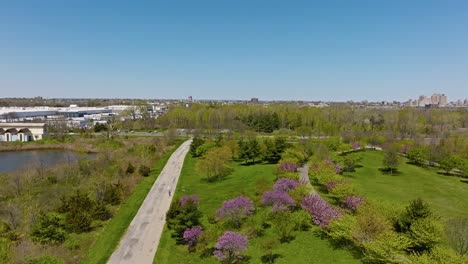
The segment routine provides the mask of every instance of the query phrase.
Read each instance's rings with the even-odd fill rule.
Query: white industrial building
[[[0,123],[0,141],[10,142],[13,141],[21,141],[23,142],[30,141],[42,140],[46,132],[46,127],[44,123]]]

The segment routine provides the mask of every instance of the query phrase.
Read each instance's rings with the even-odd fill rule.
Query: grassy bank
[[[456,217],[468,217],[468,200],[463,198],[468,196],[468,184],[460,178],[441,174],[439,170],[435,168],[423,168],[407,163],[407,159],[402,159],[398,172],[393,175],[381,172],[382,165],[383,153],[376,151],[365,151],[367,152],[354,153],[349,155],[362,155],[362,167],[357,168],[355,172],[344,174],[353,180],[363,194],[367,197],[374,199],[390,201],[400,204],[406,204],[411,200],[420,197],[426,201],[438,212],[440,216],[446,219]]]
[[[176,198],[186,194],[198,194],[200,201],[200,209],[203,213],[202,222],[206,225],[208,216],[213,216],[224,200],[230,199],[243,194],[253,199],[259,199],[254,197],[257,188],[256,183],[259,179],[264,179],[274,185],[276,165],[260,164],[245,166],[234,162],[233,172],[222,181],[212,182],[206,182],[202,176],[195,170],[197,160],[188,155],[185,160],[178,186],[175,194]],[[326,263],[360,263],[360,261],[354,258],[350,252],[342,249],[334,249],[327,240],[322,239],[318,234],[318,227],[314,227],[307,231],[298,232],[293,240],[288,243],[281,243],[274,253],[279,255],[275,263]],[[200,258],[197,253],[187,254],[187,245],[176,245],[167,228],[165,228],[153,263],[161,264],[184,263],[220,263],[213,257]],[[246,254],[250,257],[249,263],[262,263],[261,257],[265,254],[260,245],[264,241],[276,236],[275,231],[270,228],[265,230],[265,235],[250,239]],[[257,212],[268,209],[257,207]]]
[[[97,236],[94,244],[91,248],[87,255],[83,260],[82,263],[91,263],[89,264],[105,263],[116,248],[121,239],[140,207],[152,186],[172,154],[184,141],[178,141],[172,149],[172,150],[165,153],[157,162],[152,171],[150,176],[145,178],[135,189],[128,199],[120,207],[116,214]]]

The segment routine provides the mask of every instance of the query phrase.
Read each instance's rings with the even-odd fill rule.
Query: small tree
[[[384,154],[383,163],[385,169],[390,170],[390,172],[392,175],[394,171],[398,169],[399,164],[400,160],[399,155],[395,148],[389,148],[384,150]]]
[[[230,157],[230,150],[226,147],[222,147],[220,148],[213,148],[207,151],[203,156],[198,162],[197,167],[200,172],[205,175],[209,181],[216,179],[220,179],[228,173],[230,169],[229,165]]]
[[[296,204],[295,200],[291,197],[285,192],[281,190],[272,190],[264,193],[262,197],[262,201],[263,205],[270,206],[272,206],[272,210],[273,212],[284,211],[294,207]]]
[[[199,137],[194,137],[190,146],[190,152],[193,158],[194,157],[198,157],[197,152],[197,148],[205,143],[205,140]]]
[[[184,231],[183,236],[184,240],[188,245],[188,250],[189,252],[193,252],[198,241],[199,236],[203,233],[203,228],[201,227],[196,227],[192,228],[189,228]]]
[[[422,146],[411,147],[407,152],[407,156],[410,161],[415,164],[419,166],[424,166],[429,158],[429,154],[428,149]]]
[[[216,250],[214,252],[215,257],[220,261],[228,263],[237,263],[243,259],[243,253],[246,249],[248,244],[248,240],[246,236],[243,236],[237,233],[229,231],[227,231],[220,237],[219,237],[218,241],[215,246]]]
[[[43,244],[53,244],[62,243],[65,239],[66,232],[65,231],[65,217],[59,214],[51,212],[52,213],[42,214],[38,217],[38,219],[34,226],[33,224],[32,230],[31,237],[33,241]]]
[[[339,217],[339,213],[335,209],[316,193],[308,196],[303,199],[301,204],[302,208],[308,212],[312,217],[314,223],[322,227],[322,228],[326,228],[331,220]]]
[[[221,208],[217,210],[216,215],[219,220],[225,219],[232,223],[236,228],[239,228],[241,224],[243,219],[248,216],[253,214],[254,209],[253,202],[249,199],[243,196],[240,196],[233,199],[224,202]]]
[[[135,168],[131,162],[129,161],[125,172],[127,173],[125,174],[130,174],[134,173],[135,169]]]
[[[452,248],[459,254],[463,256],[468,254],[468,218],[459,218],[457,219],[452,219],[447,222],[446,229],[446,234],[449,242]]]
[[[149,176],[149,175],[151,171],[152,170],[148,167],[144,165],[140,165],[139,169],[139,173],[140,175],[145,177]]]
[[[454,156],[449,156],[441,159],[439,163],[440,164],[440,168],[444,170],[446,174],[449,174],[455,167],[456,169],[458,165],[462,163],[461,162],[459,158]]]
[[[171,236],[176,239],[176,243],[181,244],[185,242],[184,237],[184,233],[187,229],[201,225],[200,224],[200,219],[202,215],[201,211],[198,208],[198,198],[195,196],[187,196],[187,197],[174,201],[171,205],[166,215],[168,229],[169,228],[172,232]]]

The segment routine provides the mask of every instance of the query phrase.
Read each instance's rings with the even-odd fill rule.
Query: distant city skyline
[[[93,2],[77,1],[11,1],[0,4],[0,49],[0,97],[99,98],[163,98],[184,99],[191,95],[193,99],[284,100],[327,101],[404,101],[417,99],[419,95],[446,94],[449,101],[463,100],[468,97],[468,1],[331,1],[324,3],[314,3],[310,1],[209,1],[181,1],[141,3],[106,1]]]

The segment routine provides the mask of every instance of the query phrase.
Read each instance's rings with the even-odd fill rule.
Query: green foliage
[[[103,202],[107,204],[116,205],[120,204],[122,201],[123,186],[122,183],[118,182],[114,184],[109,184],[105,185],[104,189],[103,198]]]
[[[294,231],[298,223],[294,223],[291,219],[291,213],[288,211],[280,211],[273,214],[272,215],[272,220],[275,231],[278,233],[281,242],[286,242],[290,241],[295,238],[294,237]]]
[[[420,199],[411,201],[403,215],[398,220],[395,224],[395,229],[397,232],[405,234],[411,241],[411,245],[408,249],[415,252],[420,252],[429,251],[440,242],[443,228],[439,221],[430,208],[429,205]]]
[[[310,214],[303,210],[298,210],[293,212],[292,211],[290,222],[291,220],[294,224],[294,230],[299,231],[305,231],[309,229],[312,225],[312,219]]]
[[[240,140],[238,144],[239,144],[239,150],[240,148],[239,157],[240,159],[245,161],[245,163],[249,162],[249,161],[254,164],[256,159],[260,158],[261,152],[260,144],[256,138],[252,138],[247,141]]]
[[[140,165],[139,169],[138,170],[139,174],[144,177],[148,177],[150,175],[151,169],[148,167],[144,165]]]
[[[386,218],[383,213],[378,210],[374,205],[370,204],[366,204],[366,205],[359,207],[357,211],[357,220],[352,232],[353,239],[359,244],[363,244],[371,242],[375,240],[380,236],[385,233],[391,231],[391,224]]]
[[[364,255],[363,260],[367,263],[383,264],[392,263],[398,264],[403,263],[408,263],[406,254],[404,250],[407,248],[410,242],[406,237],[400,234],[394,232],[388,231],[379,235],[375,240],[366,242],[363,245],[364,251]]]
[[[60,259],[57,258],[52,256],[41,256],[39,257],[31,257],[26,259],[25,264],[64,264],[65,262]]]
[[[62,199],[62,203],[58,210],[61,213],[66,213],[65,222],[65,226],[68,231],[78,233],[86,232],[90,230],[93,218],[92,218],[95,207],[95,202],[88,197],[89,196],[78,191],[74,193],[74,194],[67,198]]]
[[[205,142],[205,143],[199,146],[196,150],[196,157],[200,157],[204,155],[206,153],[211,149],[217,147],[217,144],[214,142]]]
[[[98,220],[105,221],[111,218],[112,217],[112,213],[110,211],[104,203],[96,203],[93,211],[92,218]]]
[[[202,174],[206,176],[207,180],[211,181],[214,180],[218,180],[225,176],[229,173],[230,169],[229,165],[231,156],[229,155],[230,151],[228,147],[215,147],[206,152],[199,160],[197,166],[198,171]]]
[[[390,147],[384,150],[383,165],[385,169],[389,170],[392,175],[393,173],[393,172],[397,170],[400,163],[400,159],[398,151],[393,147]]]
[[[198,157],[197,149],[206,142],[205,141],[203,138],[198,137],[194,137],[190,146],[190,150],[189,150],[193,158],[194,157]]]
[[[65,239],[66,235],[65,226],[65,217],[57,213],[49,212],[48,214],[40,214],[36,222],[32,227],[32,231],[31,236],[32,241],[43,244],[55,244],[62,243]]]
[[[202,214],[198,207],[197,203],[193,202],[188,202],[183,206],[178,198],[177,200],[173,201],[166,215],[167,226],[172,232],[172,237],[176,239],[176,243],[184,243],[183,234],[186,229],[200,225],[200,219]]]
[[[343,156],[341,164],[342,162],[343,166],[343,171],[348,172],[356,171],[355,170],[355,168],[360,165],[359,164],[362,160],[362,156],[358,155],[347,155]]]
[[[263,155],[263,159],[267,162],[274,164],[278,162],[281,158],[282,153],[283,153],[288,146],[288,145],[285,138],[283,137],[275,137],[273,141],[271,139],[267,138],[265,139],[263,143],[265,147],[265,150]]]
[[[440,168],[442,169],[448,174],[454,169],[460,167],[461,164],[462,166],[463,160],[456,156],[448,156],[443,158],[439,161]]]
[[[459,255],[456,255],[449,249],[438,246],[434,248],[429,252],[418,253],[416,254],[411,254],[408,259],[412,263],[423,264],[463,264],[468,263],[468,257]]]
[[[250,128],[255,131],[269,133],[273,132],[275,130],[279,129],[280,125],[279,117],[277,113],[275,112],[258,112],[254,113],[251,113],[246,116],[242,118],[242,122],[248,126]]]
[[[352,215],[346,214],[341,217],[333,220],[329,223],[327,231],[328,236],[330,237],[333,242],[339,245],[342,244],[346,245],[353,242],[353,232],[352,232],[357,224],[357,218]]]
[[[407,156],[410,161],[416,165],[421,166],[425,166],[429,157],[429,153],[427,148],[422,146],[417,146],[410,148],[407,152]]]
[[[7,263],[9,263],[10,259],[10,251],[11,243],[8,238],[0,237],[0,259]]]

